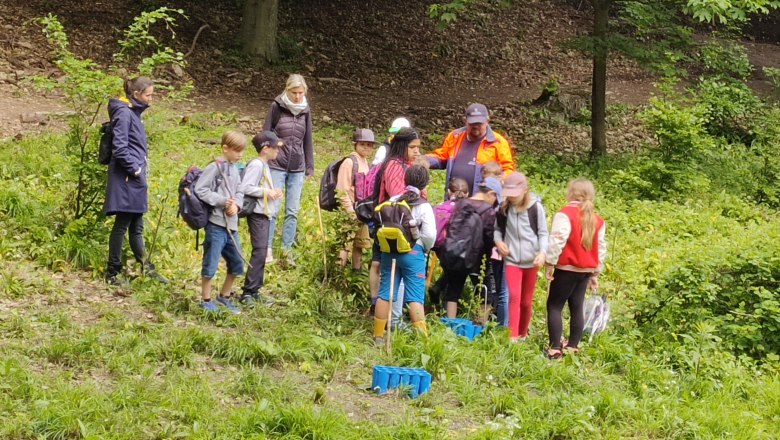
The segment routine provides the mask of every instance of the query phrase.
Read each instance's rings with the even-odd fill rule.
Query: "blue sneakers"
[[[205,312],[218,314],[222,312],[219,308],[213,301],[205,302],[201,301],[200,306]]]
[[[234,314],[240,314],[241,312],[239,308],[234,305],[229,297],[224,297],[220,295],[218,295],[216,301],[221,305],[227,309],[229,311]]]

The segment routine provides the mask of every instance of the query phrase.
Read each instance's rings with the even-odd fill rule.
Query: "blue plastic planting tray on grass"
[[[466,337],[469,341],[473,341],[475,337],[481,334],[484,329],[484,326],[475,325],[472,321],[458,318],[441,318],[441,322],[450,328],[458,335]]]
[[[415,398],[429,390],[431,383],[431,375],[426,370],[417,368],[409,368],[385,366],[378,365],[373,367],[372,389],[381,395],[387,393],[388,390],[403,387],[410,387],[410,397]]]

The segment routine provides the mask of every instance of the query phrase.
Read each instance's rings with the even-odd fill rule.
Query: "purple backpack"
[[[444,244],[447,234],[447,228],[455,210],[456,202],[448,200],[434,207],[433,210],[435,218],[436,232],[437,233],[434,248],[441,248]]]
[[[367,173],[357,173],[355,176],[354,189],[355,187],[355,212],[358,219],[363,223],[368,224],[374,220],[374,209],[378,204],[379,193],[384,167],[384,163],[372,166]]]

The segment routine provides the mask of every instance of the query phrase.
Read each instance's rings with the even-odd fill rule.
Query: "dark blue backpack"
[[[181,179],[178,186],[179,203],[178,214],[191,229],[198,231],[207,225],[209,216],[210,206],[199,199],[195,193],[195,185],[202,173],[201,169],[192,164]],[[198,234],[196,234],[196,250],[198,247]]]

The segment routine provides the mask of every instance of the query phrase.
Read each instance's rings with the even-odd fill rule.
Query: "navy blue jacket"
[[[147,106],[133,99],[133,108],[124,100],[112,98],[108,104],[108,110],[113,126],[113,142],[112,157],[108,167],[108,178],[104,211],[108,215],[119,213],[144,213],[148,211],[147,158],[148,149],[145,129],[140,117]]]

